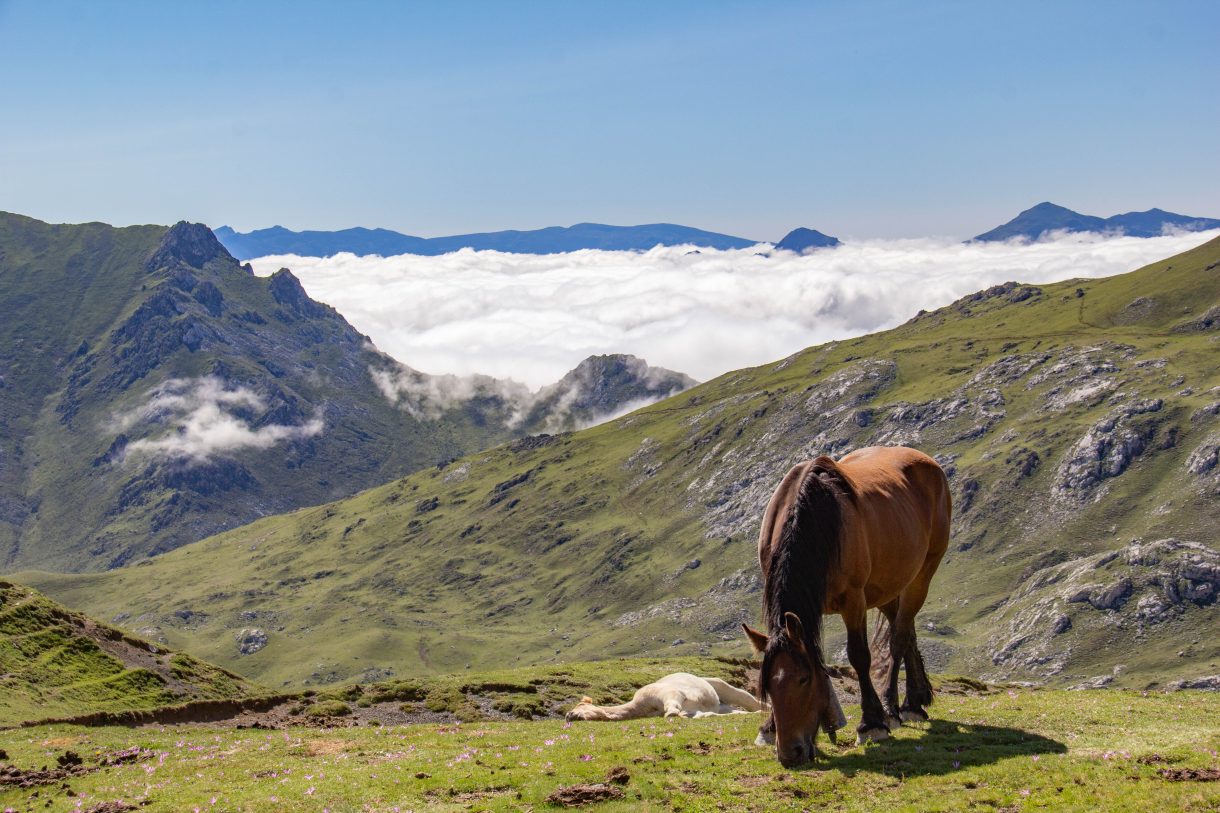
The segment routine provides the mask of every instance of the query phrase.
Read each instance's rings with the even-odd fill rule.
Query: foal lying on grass
[[[569,720],[591,720],[614,721],[645,717],[700,717],[761,711],[763,707],[756,698],[744,690],[736,688],[717,678],[705,678],[686,673],[673,673],[638,689],[629,703],[613,706],[598,706],[593,704],[591,698],[585,697],[565,716]]]

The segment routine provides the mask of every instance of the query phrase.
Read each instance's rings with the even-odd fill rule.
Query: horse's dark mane
[[[818,457],[799,486],[797,497],[784,521],[779,540],[770,552],[768,570],[764,575],[764,614],[769,636],[763,659],[759,681],[760,692],[764,700],[774,654],[792,647],[785,630],[784,615],[790,611],[800,618],[804,634],[803,645],[817,671],[824,670],[822,647],[822,611],[830,572],[839,566],[844,501],[855,502],[855,492],[834,461],[827,457]]]

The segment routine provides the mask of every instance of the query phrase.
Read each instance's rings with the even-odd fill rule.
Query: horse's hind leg
[[[885,723],[884,709],[871,680],[871,655],[868,641],[866,605],[862,593],[849,600],[849,605],[842,612],[847,631],[847,644],[849,660],[859,679],[862,711],[862,720],[857,728],[858,742],[882,740],[888,736],[889,730]]]
[[[926,721],[928,717],[926,707],[932,704],[933,696],[930,680],[927,675],[915,637],[912,636],[906,655],[906,697],[900,711],[901,718],[904,722],[917,721]]]
[[[898,674],[906,649],[898,649],[902,644],[896,625],[899,609],[899,600],[895,599],[879,608],[883,616],[874,635],[872,654],[882,660],[880,677],[884,682],[884,692],[881,699],[887,727],[892,730],[900,726],[898,687]]]
[[[932,689],[918,648],[914,622],[915,616],[922,607],[927,594],[929,583],[939,561],[939,557],[924,567],[913,583],[905,590],[901,598],[898,622],[904,632],[901,650],[895,649],[905,659],[907,676],[906,685],[906,698],[900,710],[901,718],[905,721],[929,719],[924,708],[932,703]]]

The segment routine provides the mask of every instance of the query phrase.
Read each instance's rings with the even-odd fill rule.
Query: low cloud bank
[[[210,376],[194,379],[171,379],[150,391],[145,405],[116,417],[113,429],[118,432],[152,428],[155,437],[147,437],[127,443],[124,452],[126,460],[136,456],[169,459],[190,464],[207,462],[217,455],[247,449],[265,449],[285,441],[310,437],[319,434],[324,428],[321,418],[314,418],[299,426],[270,424],[254,428],[253,423],[268,409],[265,400],[255,392],[243,387],[229,388],[217,377]],[[166,428],[157,435],[157,427]]]
[[[936,309],[968,293],[1009,280],[1037,284],[1077,277],[1101,277],[1125,272],[1193,247],[1220,233],[1211,231],[1146,238],[1063,233],[1032,243],[962,243],[931,239],[855,242],[801,256],[767,249],[720,250],[664,247],[641,253],[587,250],[555,255],[525,255],[466,250],[443,256],[358,257],[347,253],[328,258],[276,256],[252,260],[256,273],[266,276],[281,267],[291,267],[311,296],[334,306],[358,329],[369,335],[381,350],[417,370],[463,377],[479,374],[520,381],[534,389],[555,381],[584,358],[598,353],[629,353],[705,380],[728,371],[776,360],[811,345],[899,325],[921,309]]]
[[[425,374],[400,363],[383,353],[379,364],[369,366],[369,373],[384,396],[392,403],[421,420],[436,420],[449,410],[464,409],[478,414],[484,422],[501,424],[511,429],[525,428],[531,431],[558,432],[584,428],[609,420],[677,393],[697,383],[688,376],[669,370],[650,366],[643,359],[620,355],[588,358],[557,382],[533,390],[515,380],[499,379],[479,374],[465,376]]]

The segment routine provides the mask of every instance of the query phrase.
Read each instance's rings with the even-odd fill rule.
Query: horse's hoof
[[[885,719],[885,726],[889,731],[893,731],[901,727],[903,721],[898,717],[890,715],[887,715]]]
[[[889,731],[883,727],[874,727],[862,731],[858,731],[857,740],[857,745],[863,745],[869,742],[879,742],[889,738]]]
[[[754,743],[756,746],[765,747],[774,745],[774,735],[768,736],[760,731],[757,735]]]
[[[901,720],[904,722],[927,722],[929,718],[926,713],[918,710],[903,710],[900,714]]]

